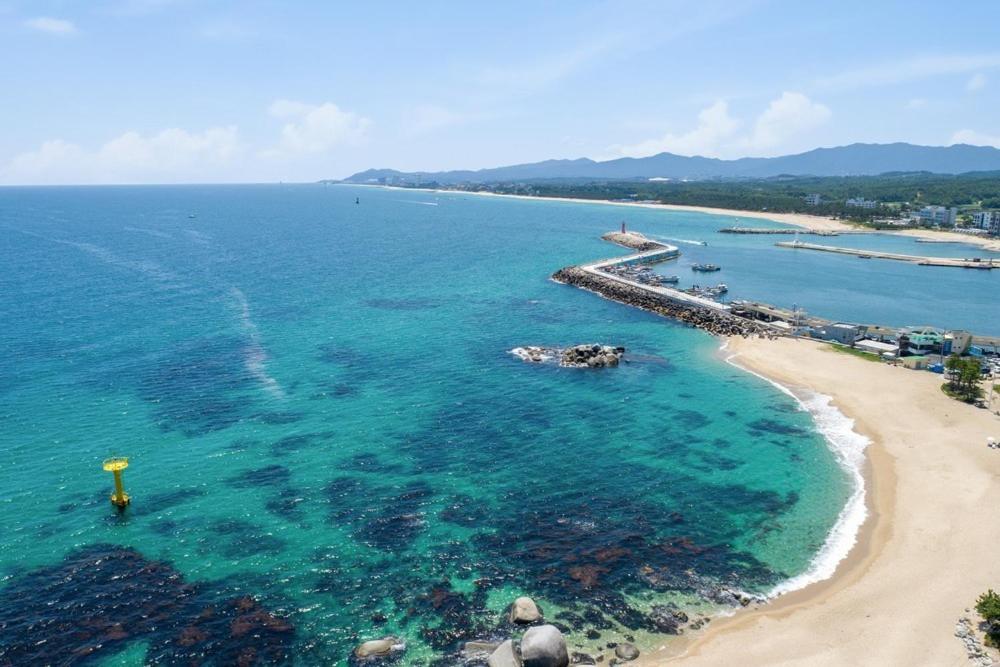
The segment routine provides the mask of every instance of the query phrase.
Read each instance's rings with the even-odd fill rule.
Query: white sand
[[[866,451],[869,517],[855,546],[830,579],[780,597],[772,603],[712,623],[709,630],[688,643],[644,656],[645,665],[679,663],[685,667],[732,665],[808,665],[813,666],[882,665],[969,665],[962,643],[953,635],[956,622],[987,588],[1000,588],[1000,451],[986,448],[986,436],[1000,436],[1000,417],[948,398],[940,391],[941,375],[907,370],[836,353],[821,343],[790,339],[772,341],[733,339],[728,350],[739,364],[784,385],[831,396],[837,408],[856,421],[855,428],[873,441]]]

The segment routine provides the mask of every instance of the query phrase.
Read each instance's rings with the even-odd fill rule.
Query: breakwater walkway
[[[668,287],[643,284],[622,276],[610,273],[605,270],[617,265],[649,264],[677,258],[681,251],[675,246],[651,240],[633,232],[622,234],[615,232],[602,236],[607,240],[632,248],[644,248],[639,253],[559,269],[552,277],[555,281],[576,286],[601,295],[606,298],[685,322],[716,335],[773,336],[778,333],[766,323],[746,319],[732,313],[730,306]]]
[[[954,258],[912,255],[897,253],[822,245],[796,241],[789,242],[777,242],[776,246],[785,248],[810,250],[851,255],[863,258],[875,258],[902,261],[928,266],[954,267],[976,269],[1000,269],[1000,260],[985,258]]]
[[[758,235],[790,235],[795,234],[825,236],[837,236],[851,234],[857,235],[878,233],[874,230],[815,230],[796,228],[763,228],[741,227],[731,227],[718,230],[718,233],[731,234]]]

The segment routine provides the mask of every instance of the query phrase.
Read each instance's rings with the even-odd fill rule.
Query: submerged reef
[[[0,589],[0,665],[49,665],[82,664],[104,660],[136,641],[148,642],[147,664],[220,665],[283,664],[289,662],[294,629],[289,622],[267,610],[251,596],[229,596],[211,584],[189,583],[170,563],[148,559],[135,549],[107,544],[93,544],[70,553],[61,562],[22,574]]]

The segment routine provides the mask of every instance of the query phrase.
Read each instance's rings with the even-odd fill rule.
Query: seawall
[[[571,266],[559,270],[551,276],[555,281],[588,290],[612,300],[639,308],[681,321],[719,336],[751,336],[774,337],[776,333],[763,324],[729,314],[728,309],[707,307],[690,300],[678,300],[659,290],[648,289],[606,276],[579,266]]]

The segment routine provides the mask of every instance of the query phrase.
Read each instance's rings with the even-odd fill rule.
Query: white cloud
[[[44,142],[39,148],[16,156],[0,174],[0,181],[10,183],[99,183],[182,182],[214,177],[216,168],[231,165],[242,150],[236,126],[209,128],[203,132],[190,132],[178,128],[165,129],[155,134],[145,135],[132,131],[126,132],[105,143],[95,150],[89,151],[78,145],[58,139]]]
[[[658,138],[647,140],[633,145],[613,146],[612,151],[621,155],[636,157],[648,156],[662,152],[669,152],[684,155],[702,155],[712,157],[717,156],[725,143],[732,138],[741,125],[740,121],[729,115],[727,102],[720,100],[699,112],[697,126],[690,131],[678,134],[669,132]]]
[[[906,103],[905,108],[910,110],[914,110],[924,108],[927,104],[927,100],[924,98],[912,98]]]
[[[264,152],[268,155],[304,153],[322,153],[340,145],[354,145],[363,141],[372,123],[370,119],[354,113],[340,109],[337,105],[330,102],[316,105],[281,99],[274,102],[269,108],[269,113],[274,117],[290,119],[282,128],[279,148]]]
[[[970,55],[929,55],[887,62],[867,67],[847,71],[820,79],[816,82],[821,88],[828,89],[844,90],[869,86],[891,85],[943,75],[961,74],[1000,67],[1000,53],[986,53]]]
[[[982,72],[978,72],[969,79],[966,85],[966,90],[969,92],[975,92],[984,88],[987,82],[987,78]]]
[[[832,116],[830,109],[798,92],[784,92],[781,96],[771,101],[768,106],[754,121],[748,134],[739,132],[746,123],[731,115],[726,102],[721,100],[699,112],[696,128],[684,133],[667,133],[660,137],[629,145],[617,145],[610,148],[612,154],[636,157],[653,155],[664,151],[684,155],[700,155],[708,157],[728,157],[774,153],[792,145],[796,139],[825,124]]]
[[[73,22],[67,20],[48,17],[36,17],[25,21],[24,25],[30,28],[43,32],[56,35],[67,35],[76,33],[77,29]]]
[[[979,146],[990,146],[1000,148],[1000,135],[991,135],[979,132],[969,129],[963,129],[954,133],[951,138],[950,144],[969,144]]]
[[[814,102],[804,95],[800,93],[786,91],[778,98],[772,101],[767,108],[757,119],[752,134],[746,142],[747,148],[753,151],[768,151],[780,147],[793,138],[808,132],[825,124],[832,115],[830,109],[822,104]]]

